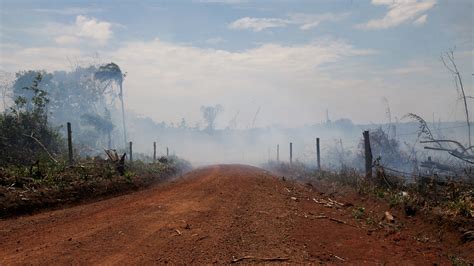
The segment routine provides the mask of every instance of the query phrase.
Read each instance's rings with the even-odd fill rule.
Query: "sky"
[[[254,126],[260,127],[274,125],[294,127],[324,122],[328,111],[330,119],[348,118],[357,123],[387,123],[386,106],[390,106],[392,119],[400,119],[409,112],[416,113],[428,119],[447,121],[464,120],[463,111],[452,75],[443,65],[439,57],[452,48],[468,95],[473,95],[474,52],[473,43],[473,0],[320,0],[296,1],[284,0],[262,1],[230,0],[147,1],[46,1],[0,0],[0,71],[14,73],[23,70],[71,70],[74,66],[98,63],[116,62],[127,75],[124,82],[126,109],[159,121],[178,124],[183,117],[191,125],[202,122],[200,106],[222,104],[223,109],[216,126],[224,129],[235,116],[239,128],[248,128],[258,111]]]

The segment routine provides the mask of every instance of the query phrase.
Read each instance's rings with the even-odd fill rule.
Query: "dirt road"
[[[313,199],[328,198],[310,187],[283,180],[257,168],[237,165],[219,165],[196,170],[175,181],[135,193],[80,206],[0,221],[0,265],[24,263],[33,264],[136,264],[169,263],[229,263],[235,260],[242,262],[271,262],[376,263],[409,264],[449,263],[447,243],[417,240],[412,231],[404,231],[388,234],[383,230],[373,232],[355,220],[351,207],[331,208],[315,203]]]

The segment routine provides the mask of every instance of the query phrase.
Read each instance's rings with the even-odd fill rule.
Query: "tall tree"
[[[93,77],[98,80],[104,82],[109,82],[114,81],[119,87],[119,98],[121,102],[122,118],[123,127],[124,147],[127,148],[127,137],[126,132],[125,113],[124,107],[123,90],[123,78],[125,77],[125,73],[123,73],[118,65],[112,62],[102,66],[101,65]]]

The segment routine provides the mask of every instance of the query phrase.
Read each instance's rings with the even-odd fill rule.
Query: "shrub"
[[[49,126],[46,106],[49,101],[47,97],[47,93],[39,87],[42,77],[39,73],[34,81],[32,86],[22,88],[32,97],[18,96],[15,100],[15,106],[9,110],[0,115],[0,150],[3,150],[0,154],[0,167],[11,164],[26,165],[32,164],[35,161],[47,159],[52,161],[54,155],[60,152],[63,147],[63,143],[57,130]]]

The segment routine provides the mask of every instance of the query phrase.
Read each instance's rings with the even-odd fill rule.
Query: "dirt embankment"
[[[0,264],[26,263],[43,264],[99,263],[105,264],[199,263],[264,262],[361,263],[418,264],[447,264],[451,262],[449,256],[462,257],[474,260],[469,251],[474,249],[473,243],[461,244],[455,234],[441,229],[418,218],[396,217],[396,222],[390,225],[377,219],[383,215],[384,206],[369,201],[348,196],[330,198],[338,203],[328,204],[328,196],[311,187],[283,180],[257,168],[237,165],[222,165],[199,169],[189,173],[179,180],[127,195],[75,207],[0,221]],[[372,206],[374,219],[357,220],[357,207],[364,204]],[[366,223],[372,220],[375,224]]]

